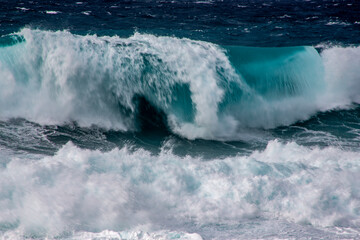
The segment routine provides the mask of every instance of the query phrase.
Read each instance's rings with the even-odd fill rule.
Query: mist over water
[[[9,239],[303,239],[357,239],[360,235],[359,147],[360,143],[360,63],[358,1],[248,1],[240,3],[230,0],[226,2],[215,1],[77,2],[17,2],[0,4],[0,238]]]

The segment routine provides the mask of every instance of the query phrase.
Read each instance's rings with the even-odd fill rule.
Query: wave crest
[[[322,59],[313,47],[272,48],[252,48],[232,46],[222,47],[211,43],[171,37],[161,37],[136,33],[130,38],[87,36],[74,35],[66,31],[57,32],[23,29],[11,43],[7,42],[0,50],[0,71],[2,78],[0,84],[0,95],[1,119],[20,117],[43,124],[59,124],[74,120],[84,127],[94,124],[107,128],[113,128],[127,131],[140,130],[139,119],[147,119],[148,115],[142,116],[138,99],[145,99],[146,106],[156,110],[155,113],[162,115],[166,126],[173,132],[187,138],[226,139],[239,139],[243,128],[271,128],[305,119],[320,110],[328,109],[332,106],[341,106],[350,102],[359,100],[353,85],[358,86],[356,70],[352,66],[350,75],[343,72],[349,68],[337,68],[337,74],[330,74],[338,50],[347,57],[346,49],[330,49],[323,52],[325,67]],[[345,88],[337,84],[342,77],[349,78],[351,83]],[[343,90],[340,97],[333,98],[328,92],[333,93],[340,86]],[[355,48],[352,58],[358,59],[359,49]]]

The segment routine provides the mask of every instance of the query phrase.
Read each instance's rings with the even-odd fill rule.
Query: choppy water
[[[360,237],[360,150],[360,46],[360,4],[356,1],[295,1],[96,1],[0,2],[0,237],[6,239],[289,239],[351,239]]]

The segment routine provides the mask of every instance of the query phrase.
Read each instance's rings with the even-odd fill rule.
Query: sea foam
[[[353,229],[353,233],[359,230],[360,189],[358,184],[360,173],[359,152],[351,152],[332,147],[322,149],[305,147],[292,143],[283,144],[276,140],[269,142],[265,150],[255,152],[248,156],[240,156],[211,160],[189,157],[180,157],[172,154],[168,147],[164,148],[157,157],[144,150],[130,151],[127,147],[106,152],[79,149],[70,142],[64,146],[53,156],[34,158],[12,156],[0,169],[0,228],[3,234],[15,233],[19,236],[51,237],[71,235],[75,232],[98,232],[108,229],[113,231],[144,232],[170,231],[196,233],[207,238],[221,238],[223,232],[215,227],[211,233],[207,232],[207,226],[233,226],[235,236],[250,234],[251,228],[242,229],[238,224],[251,224],[258,222],[259,234],[263,231],[267,219],[271,219],[273,225],[278,224],[299,232],[314,231],[323,236],[331,235],[338,228]]]

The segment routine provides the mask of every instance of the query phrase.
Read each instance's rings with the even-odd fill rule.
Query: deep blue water
[[[360,30],[358,12],[360,8],[360,4],[357,0],[349,1],[331,0],[317,1],[313,0],[307,1],[298,0],[260,1],[256,0],[252,1],[183,1],[61,1],[49,1],[45,2],[35,1],[1,1],[0,17],[1,35],[12,33],[26,26],[32,28],[47,30],[68,30],[74,33],[86,34],[130,36],[135,31],[165,36],[185,37],[190,39],[207,41],[223,45],[268,46],[280,47],[279,46],[315,45],[323,43],[344,44],[358,44]],[[57,14],[50,13],[55,10]]]
[[[0,237],[11,239],[159,239],[355,239],[360,237],[360,151],[360,1],[279,0],[275,1],[80,1],[0,1]]]

